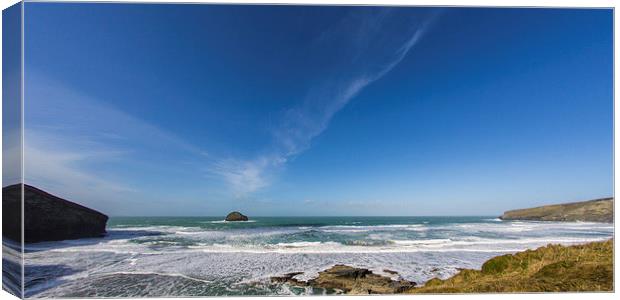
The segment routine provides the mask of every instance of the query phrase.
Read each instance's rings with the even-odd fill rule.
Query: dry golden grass
[[[603,198],[594,200],[579,202],[552,205],[507,211],[500,217],[505,220],[528,220],[551,221],[581,221],[604,222],[613,222],[613,198]]]
[[[423,287],[411,289],[407,293],[468,293],[491,292],[556,292],[579,291],[613,291],[613,240],[602,242],[595,242],[583,245],[568,246],[552,245],[522,252],[495,257],[485,262],[480,270],[462,270],[457,275],[445,280],[435,278],[428,281]]]

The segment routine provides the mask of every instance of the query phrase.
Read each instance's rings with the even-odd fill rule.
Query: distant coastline
[[[507,211],[499,218],[503,220],[518,220],[541,221],[571,221],[594,222],[613,223],[613,206],[614,198],[608,198],[604,198],[578,202],[542,206],[533,208],[519,209]]]

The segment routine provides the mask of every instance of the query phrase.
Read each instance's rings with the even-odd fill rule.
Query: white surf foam
[[[213,221],[203,221],[198,223],[209,224],[220,224],[224,223],[233,224],[254,223],[258,221],[257,220],[239,221],[232,221],[220,220],[217,220]]]
[[[120,229],[111,229],[108,237],[95,240],[79,240],[72,242],[54,242],[29,246],[30,252],[25,254],[28,265],[63,265],[77,272],[57,280],[48,281],[51,286],[37,287],[36,296],[60,295],[71,287],[62,281],[74,282],[83,278],[119,274],[148,274],[174,276],[184,276],[188,279],[200,279],[209,284],[230,280],[238,284],[260,281],[269,281],[269,277],[297,271],[305,271],[299,279],[310,279],[322,270],[339,263],[368,268],[380,272],[384,269],[395,270],[406,279],[421,283],[433,277],[445,278],[456,272],[456,268],[479,268],[482,263],[493,256],[521,251],[546,245],[550,243],[573,244],[610,239],[613,235],[613,225],[583,223],[541,224],[533,222],[489,222],[481,223],[431,225],[427,224],[405,224],[366,226],[362,225],[346,225],[315,227],[311,226],[214,230],[192,227],[170,226],[127,227]],[[327,237],[334,240],[315,241],[317,236],[323,239]],[[148,235],[148,233],[162,233],[162,235]],[[314,240],[304,241],[308,235]],[[142,234],[131,234],[134,230]]]

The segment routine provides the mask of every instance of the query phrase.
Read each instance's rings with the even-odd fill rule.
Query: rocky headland
[[[596,222],[613,222],[613,198],[604,198],[579,202],[542,206],[533,208],[521,209],[507,211],[499,218],[503,220],[519,220],[542,221],[573,221]]]
[[[105,236],[106,230],[107,216],[97,211],[53,195],[29,185],[23,184],[24,230],[24,242],[30,243]],[[22,184],[8,186],[3,188],[3,236],[21,243],[22,205]]]

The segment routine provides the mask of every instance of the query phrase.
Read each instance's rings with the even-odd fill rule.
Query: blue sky
[[[112,215],[222,215],[234,209],[253,215],[497,215],[508,209],[610,196],[612,192],[612,107],[612,10],[267,6],[26,3],[25,14],[25,182]]]

